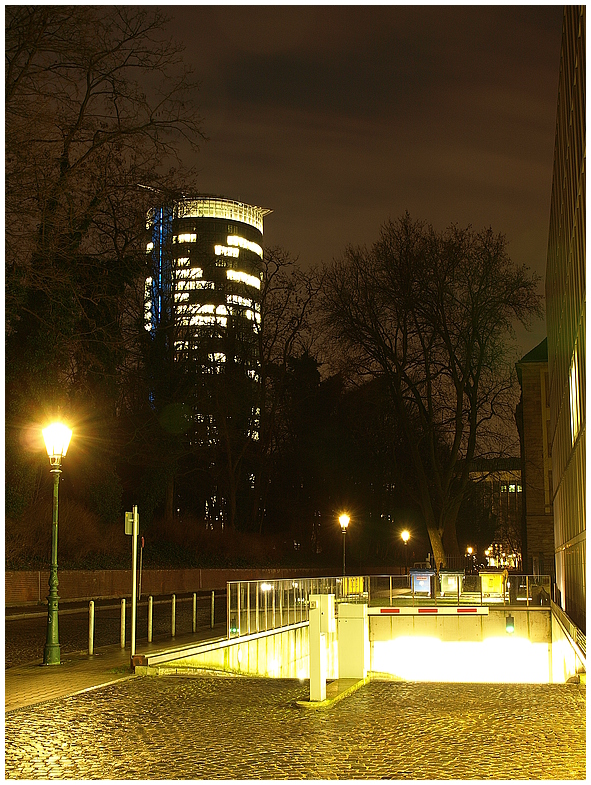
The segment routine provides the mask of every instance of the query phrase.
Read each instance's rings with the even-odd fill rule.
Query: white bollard
[[[93,655],[94,651],[94,601],[91,600],[89,603],[89,617],[88,640],[88,651],[89,655]]]
[[[148,626],[147,635],[148,643],[152,643],[153,627],[153,596],[150,595],[148,598],[148,618],[147,622]]]
[[[211,597],[210,620],[210,626],[213,630],[214,627],[215,621],[215,593],[213,589],[211,592]]]
[[[172,605],[171,628],[171,637],[175,638],[176,630],[176,596],[174,593],[172,596]]]
[[[125,647],[125,612],[126,602],[125,598],[122,598],[121,603],[121,614],[120,637],[120,646],[123,650]]]
[[[193,605],[192,628],[192,632],[195,633],[197,628],[197,594],[193,592]]]

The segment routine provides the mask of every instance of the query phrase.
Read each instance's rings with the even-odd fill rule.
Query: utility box
[[[338,607],[338,645],[339,679],[350,678],[365,679],[369,668],[370,656],[368,605],[358,603],[340,603]]]
[[[310,595],[319,598],[320,620],[320,633],[328,634],[336,632],[335,605],[335,594],[322,594],[320,595]]]
[[[481,589],[482,597],[504,597],[504,575],[502,571],[481,571],[479,575],[481,583]]]
[[[440,570],[439,576],[440,578],[440,588],[441,596],[453,596],[458,597],[463,591],[464,571]]]
[[[433,576],[435,576],[435,571],[427,569],[425,570],[419,570],[411,569],[410,571],[411,589],[414,594],[420,594],[427,597],[432,597],[432,588]]]

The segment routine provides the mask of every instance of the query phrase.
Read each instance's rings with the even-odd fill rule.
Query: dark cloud
[[[306,265],[337,257],[348,243],[370,244],[377,237],[381,222],[406,210],[440,227],[450,223],[488,225],[507,234],[514,259],[544,273],[547,241],[562,15],[562,6],[504,6],[292,6],[172,6],[171,32],[184,43],[201,85],[199,101],[209,139],[195,163],[202,169],[197,185],[202,191],[219,193],[273,209],[265,224],[266,241],[286,247]],[[524,345],[529,349],[545,335],[543,323]]]

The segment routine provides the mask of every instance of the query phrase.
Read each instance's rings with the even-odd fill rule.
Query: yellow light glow
[[[217,256],[221,256],[239,258],[239,249],[225,246],[221,245],[215,245],[214,249]]]
[[[503,637],[493,637],[480,641],[442,641],[438,638],[426,636],[418,637],[402,636],[390,641],[373,641],[372,670],[390,674],[409,681],[504,683],[549,683],[549,672],[548,643],[532,643],[526,639],[507,635]]]
[[[221,218],[238,221],[253,226],[263,233],[263,217],[269,213],[268,209],[248,205],[228,199],[209,197],[203,197],[193,200],[185,199],[178,204],[178,217],[204,217]]]
[[[236,235],[227,235],[227,244],[230,246],[238,246],[244,249],[249,250],[257,254],[262,258],[263,256],[263,252],[261,246],[256,243]]]
[[[350,521],[350,517],[346,514],[343,514],[339,516],[339,523],[343,531],[345,531],[346,530],[348,526]]]
[[[152,251],[154,247],[154,243],[153,242],[149,242],[146,247],[146,252],[148,253]]]
[[[261,284],[260,280],[258,277],[250,275],[244,272],[228,269],[226,273],[228,280],[245,283],[247,285],[251,286],[260,290]]]
[[[54,422],[42,431],[48,456],[51,458],[61,458],[65,456],[72,436],[72,432],[65,424],[58,422]]]
[[[406,530],[405,530],[401,532],[401,537],[405,544],[407,543],[410,538],[410,533]]]
[[[173,242],[183,243],[187,242],[196,242],[197,236],[195,233],[184,233],[177,236],[173,236]]]
[[[467,554],[470,555],[474,554],[473,553],[473,548],[470,546],[468,546],[467,550]]]

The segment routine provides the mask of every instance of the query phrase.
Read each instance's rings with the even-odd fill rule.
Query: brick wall
[[[312,570],[254,569],[219,570],[211,569],[149,570],[142,570],[142,594],[165,594],[226,589],[226,581],[304,577],[320,574]],[[130,570],[76,571],[58,571],[58,593],[61,600],[88,599],[130,596],[132,581]],[[41,571],[5,571],[5,606],[30,603],[44,602],[48,593],[49,570]]]

